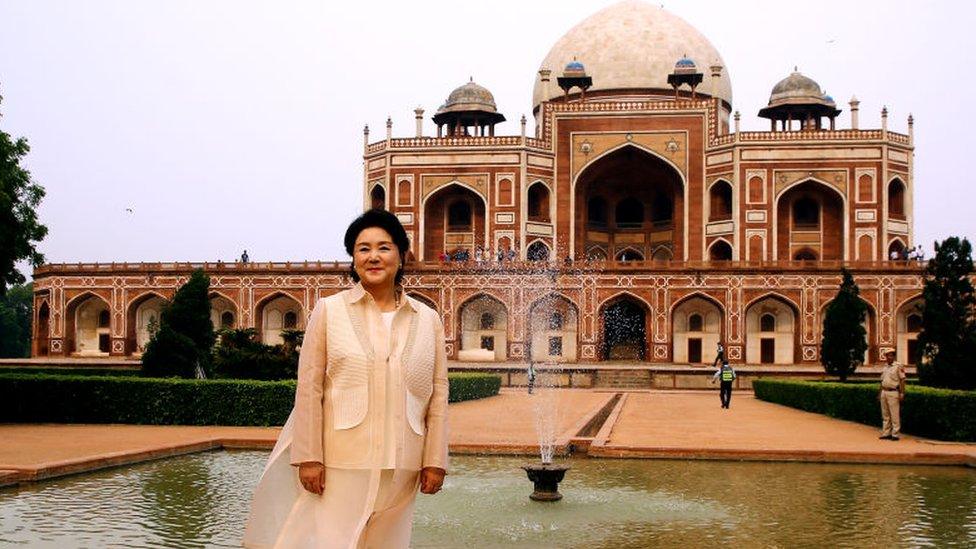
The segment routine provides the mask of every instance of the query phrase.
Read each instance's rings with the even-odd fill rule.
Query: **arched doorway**
[[[564,297],[556,294],[551,294],[537,301],[530,307],[529,318],[529,326],[530,356],[532,361],[563,362],[575,362],[577,358],[577,350],[578,312],[574,304]]]
[[[550,260],[550,248],[543,242],[538,240],[529,245],[527,252],[527,259],[530,261],[546,261]]]
[[[888,259],[894,261],[905,260],[906,256],[905,254],[906,246],[900,239],[896,238],[890,242],[888,249]]]
[[[492,297],[485,295],[479,295],[465,302],[459,309],[461,349],[458,354],[458,359],[462,361],[505,361],[507,354],[507,310],[502,302]]]
[[[275,296],[267,299],[258,304],[255,317],[258,321],[257,331],[263,343],[267,345],[279,345],[285,343],[281,333],[285,330],[299,330],[304,329],[304,317],[301,304],[291,296],[284,294],[276,294]]]
[[[794,307],[783,299],[774,296],[770,296],[759,300],[750,305],[746,312],[746,362],[750,364],[793,364],[796,359],[796,332],[798,315]]]
[[[93,293],[70,302],[66,312],[69,326],[66,332],[73,337],[69,349],[74,356],[85,356],[100,357],[109,355],[111,343],[111,315],[108,303]]]
[[[585,251],[596,245],[606,247],[614,257],[620,249],[628,246],[641,249],[643,258],[660,245],[667,245],[679,258],[684,247],[683,200],[683,184],[680,174],[664,160],[635,146],[627,145],[596,160],[583,170],[576,182],[574,192],[574,237],[575,257],[585,257]]]
[[[843,200],[835,189],[819,182],[810,180],[791,187],[777,199],[777,254],[780,259],[791,258],[795,260],[839,260],[844,258],[844,244],[845,232]]]
[[[732,218],[733,194],[731,185],[723,180],[720,180],[713,184],[709,190],[709,222],[729,220]]]
[[[924,300],[920,297],[908,301],[899,308],[896,321],[896,334],[897,338],[896,359],[903,364],[917,365],[920,357],[921,348],[918,344],[918,337],[922,329]]]
[[[529,221],[544,223],[548,223],[551,221],[550,210],[550,195],[549,190],[543,182],[535,182],[529,188],[527,192],[527,217]]]
[[[895,219],[902,220],[906,219],[905,194],[905,186],[900,179],[896,178],[888,184],[888,217]]]
[[[647,353],[647,320],[649,312],[646,306],[633,296],[625,295],[614,298],[601,308],[602,336],[602,360],[645,360]]]
[[[157,294],[150,293],[144,295],[133,301],[130,305],[127,317],[127,334],[126,341],[127,353],[141,355],[151,338],[159,327],[162,311],[166,305],[167,301]]]
[[[371,204],[371,208],[376,209],[385,209],[386,205],[386,195],[385,188],[381,184],[377,184],[372,189],[370,193]]]
[[[671,321],[673,333],[672,342],[673,362],[678,363],[711,363],[715,357],[715,350],[721,337],[723,313],[720,307],[714,302],[699,295],[695,295],[682,301],[673,311]]]
[[[724,240],[719,239],[712,243],[712,244],[709,248],[708,256],[710,261],[731,261],[733,252],[731,245]]]
[[[435,261],[443,252],[455,260],[474,259],[476,248],[485,246],[485,204],[481,196],[470,189],[458,184],[451,184],[439,189],[427,199],[424,205],[424,261]]]
[[[35,331],[34,350],[35,356],[48,356],[50,352],[49,345],[50,323],[50,308],[47,301],[43,301],[38,309],[37,323],[37,327]]]
[[[213,292],[210,297],[210,315],[214,330],[233,329],[237,327],[238,323],[238,318],[237,307],[231,300],[224,296]]]

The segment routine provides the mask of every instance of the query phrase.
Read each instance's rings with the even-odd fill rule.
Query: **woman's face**
[[[395,277],[402,261],[398,249],[389,233],[379,227],[370,227],[360,232],[355,242],[353,259],[356,271],[364,287],[381,287],[394,284]]]

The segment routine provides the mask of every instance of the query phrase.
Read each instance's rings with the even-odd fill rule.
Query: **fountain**
[[[558,483],[562,481],[566,471],[571,468],[567,465],[547,463],[543,462],[538,464],[528,464],[521,467],[525,470],[530,481],[534,482],[534,492],[528,497],[535,501],[543,501],[548,502],[562,500],[562,495],[558,490]]]

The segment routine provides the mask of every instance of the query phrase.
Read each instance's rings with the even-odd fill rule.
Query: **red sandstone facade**
[[[886,112],[880,129],[835,129],[833,100],[825,95],[797,106],[793,84],[809,80],[796,73],[775,88],[768,111],[785,113],[768,132],[739,132],[739,113],[730,125],[731,101],[721,95],[651,87],[581,91],[541,99],[536,107],[537,135],[528,137],[523,117],[521,136],[494,136],[495,108],[489,92],[472,82],[455,91],[436,116],[439,137],[415,137],[394,139],[389,121],[385,140],[364,144],[363,206],[389,209],[403,222],[413,245],[406,289],[444,315],[450,357],[462,360],[540,360],[574,362],[609,360],[692,363],[711,360],[716,342],[723,341],[732,362],[785,364],[818,361],[824,307],[837,292],[840,266],[851,268],[868,305],[869,362],[891,348],[907,363],[913,354],[922,281],[919,265],[887,260],[890,253],[912,246],[913,148],[910,119],[908,135],[888,131]],[[46,265],[35,270],[35,356],[124,356],[140,353],[159,308],[196,266],[185,264]],[[302,327],[316,299],[348,287],[347,264],[203,264],[212,279],[215,325],[255,327],[263,340],[273,343],[282,328]],[[721,66],[713,66],[711,90],[720,90]],[[442,261],[464,251],[472,261]],[[682,58],[675,73],[696,70]],[[580,62],[563,74],[586,75]],[[497,253],[510,250],[516,257],[499,262]],[[821,129],[821,113],[830,118],[830,129]],[[483,262],[473,261],[483,248],[490,252]],[[542,70],[541,85],[548,85],[549,70]]]

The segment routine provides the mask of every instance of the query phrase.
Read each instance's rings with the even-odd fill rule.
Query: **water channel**
[[[452,457],[452,472],[441,495],[418,497],[413,544],[416,548],[586,548],[691,547],[971,547],[976,545],[976,471],[967,468],[686,461],[580,459],[571,461],[572,469],[560,488],[565,498],[559,503],[537,503],[527,499],[532,487],[519,467],[526,461],[517,457]],[[220,451],[180,457],[0,490],[0,546],[23,545],[34,547],[238,547],[251,495],[268,453],[257,451]]]

